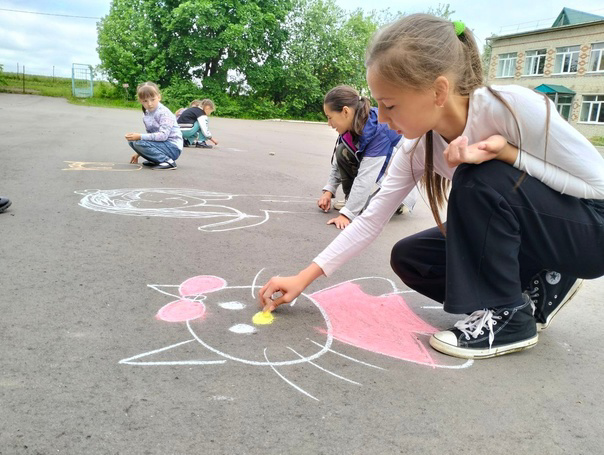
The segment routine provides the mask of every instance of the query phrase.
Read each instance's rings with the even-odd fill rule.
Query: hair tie
[[[462,21],[453,21],[452,23],[454,26],[455,32],[457,36],[459,36],[463,34],[465,30],[466,26],[465,25]]]
[[[359,96],[359,101],[363,100],[362,99],[362,96]]]

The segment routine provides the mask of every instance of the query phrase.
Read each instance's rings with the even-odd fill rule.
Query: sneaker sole
[[[538,343],[538,335],[536,335],[529,339],[510,344],[487,349],[475,349],[458,347],[442,342],[433,336],[430,337],[429,343],[434,349],[442,353],[455,357],[469,359],[482,359],[495,357],[532,348]]]
[[[175,170],[178,168],[176,167],[171,167],[167,168],[152,168],[152,170],[160,171],[167,170]]]
[[[548,327],[555,316],[563,307],[565,305],[571,300],[578,291],[582,285],[584,281],[583,279],[578,279],[575,283],[571,288],[565,297],[565,298],[561,303],[548,317],[544,323],[537,322],[537,331],[539,332],[544,330]]]

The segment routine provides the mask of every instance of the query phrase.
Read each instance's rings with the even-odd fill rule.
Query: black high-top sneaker
[[[534,309],[534,315],[537,322],[537,330],[540,331],[547,328],[556,314],[560,311],[565,304],[569,302],[576,293],[584,281],[570,276],[566,276],[554,271],[543,270],[531,279],[530,287],[524,291],[531,299]]]
[[[465,319],[456,323],[451,329],[433,334],[430,339],[430,345],[439,352],[456,357],[475,359],[489,358],[530,348],[537,344],[538,338],[535,321],[532,313],[531,300],[524,294],[524,304],[514,308],[494,308],[475,311]]]

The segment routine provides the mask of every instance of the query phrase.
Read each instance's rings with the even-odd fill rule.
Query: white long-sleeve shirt
[[[524,171],[561,193],[581,198],[604,199],[604,159],[590,142],[559,115],[550,100],[550,124],[546,125],[546,102],[543,96],[526,88],[510,85],[492,87],[506,100],[513,110],[520,128],[520,138],[512,113],[485,87],[477,89],[470,95],[468,116],[463,135],[468,137],[470,145],[497,134],[501,135],[510,143],[517,146],[522,143],[514,167]],[[328,276],[354,256],[358,254],[378,236],[401,202],[423,175],[425,164],[425,138],[422,138],[412,156],[410,152],[416,140],[405,140],[402,150],[394,157],[387,176],[382,183],[382,189],[372,200],[367,209],[336,238],[314,261]],[[443,154],[448,144],[439,134],[433,133],[433,155],[435,172],[448,179],[452,179],[455,169],[448,166]],[[545,129],[549,129],[547,152],[545,148]]]

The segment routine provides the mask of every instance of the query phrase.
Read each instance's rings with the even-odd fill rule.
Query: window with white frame
[[[517,53],[508,53],[504,54],[500,54],[498,61],[497,73],[496,77],[513,77],[515,72]]]
[[[590,71],[595,72],[604,72],[604,43],[596,43],[592,44],[592,48],[590,58]]]
[[[579,54],[579,46],[571,46],[567,47],[561,47],[556,49],[556,56],[554,66],[554,74],[576,73],[577,71]]]
[[[544,74],[544,69],[546,57],[546,49],[540,49],[538,50],[532,50],[526,52],[526,60],[524,72],[525,75],[540,75]]]
[[[553,100],[555,104],[557,110],[564,119],[568,121],[570,114],[572,106],[572,102],[574,95],[570,94],[548,94],[547,96]]]
[[[583,100],[580,118],[581,123],[582,122],[604,124],[604,95],[584,95]]]

